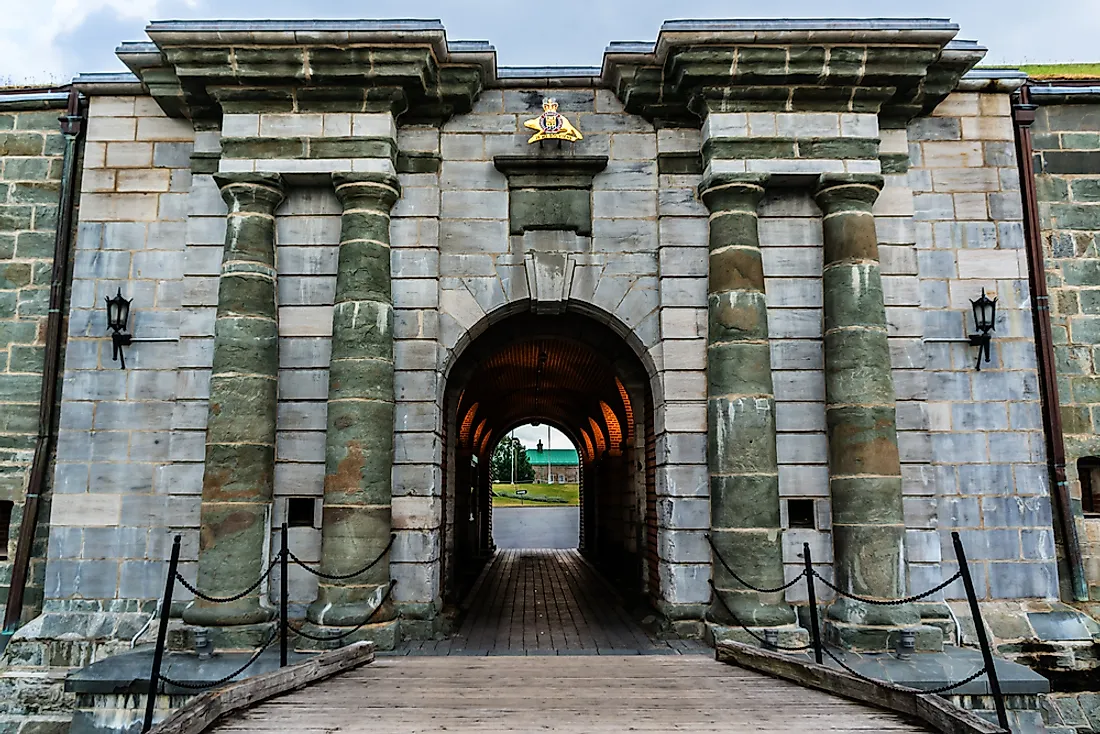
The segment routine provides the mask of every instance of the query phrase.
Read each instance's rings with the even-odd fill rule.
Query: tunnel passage
[[[497,443],[512,427],[531,422],[545,422],[559,429],[575,443],[580,459],[580,552],[628,597],[658,594],[653,405],[646,369],[629,345],[607,325],[585,315],[571,313],[548,315],[521,313],[490,325],[465,348],[447,377],[446,393],[443,588],[447,603],[459,603],[493,553],[490,456]]]

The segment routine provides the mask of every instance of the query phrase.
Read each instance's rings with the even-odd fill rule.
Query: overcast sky
[[[64,83],[77,72],[123,70],[112,51],[120,40],[145,40],[143,29],[147,20],[253,18],[378,18],[393,17],[442,19],[451,40],[488,40],[496,46],[500,65],[599,65],[604,46],[611,40],[653,40],[663,19],[760,17],[762,8],[777,17],[816,17],[921,16],[950,18],[961,24],[960,38],[975,39],[989,48],[988,63],[1100,61],[1095,39],[1100,35],[1100,2],[1093,0],[925,0],[919,3],[888,0],[780,0],[766,4],[741,0],[631,0],[558,0],[548,3],[535,0],[403,0],[385,3],[332,0],[0,0],[0,80],[9,83]]]

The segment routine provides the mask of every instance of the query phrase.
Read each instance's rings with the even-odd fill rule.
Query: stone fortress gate
[[[41,518],[49,534],[27,588],[39,590],[42,614],[16,634],[12,647],[64,649],[68,666],[83,664],[125,646],[160,598],[171,536],[183,535],[183,575],[207,594],[233,595],[266,570],[286,520],[297,557],[337,576],[388,550],[387,561],[353,580],[290,576],[292,613],[315,631],[347,629],[382,603],[373,623],[357,634],[387,647],[448,632],[456,608],[492,554],[489,455],[514,426],[536,420],[566,432],[581,454],[581,552],[628,596],[647,600],[668,632],[711,639],[740,634],[710,583],[740,621],[804,640],[804,588],[762,596],[734,581],[707,542],[751,584],[774,587],[802,570],[802,543],[810,543],[819,572],[845,591],[882,600],[933,587],[956,571],[948,532],[959,529],[973,557],[978,592],[990,609],[1066,614],[1080,576],[1057,560],[1070,510],[1050,491],[1010,95],[1027,79],[1019,72],[972,69],[985,52],[945,20],[679,21],[664,23],[656,43],[611,43],[599,68],[502,68],[488,43],[448,41],[439,23],[416,21],[152,22],[147,40],[118,47],[129,74],[82,74],[73,84],[88,100],[52,499]],[[938,650],[968,615],[958,583],[931,600],[893,608],[839,601],[829,608],[829,638],[855,649],[887,650],[897,628],[916,628],[921,649]],[[265,585],[226,606],[183,598],[172,613],[211,630],[219,647],[252,648],[270,632],[274,611]],[[983,291],[998,298],[993,360],[975,371],[970,304]],[[111,360],[102,304],[117,292],[133,301],[126,369]],[[527,142],[544,109],[560,114],[581,139]]]

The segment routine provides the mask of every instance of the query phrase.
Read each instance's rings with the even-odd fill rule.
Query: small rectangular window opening
[[[10,536],[10,527],[13,505],[13,501],[0,501],[0,560],[8,560],[8,547]]]
[[[1081,486],[1083,512],[1087,514],[1100,515],[1100,497],[1096,497],[1100,490],[1100,457],[1083,457],[1077,461],[1078,474]]]
[[[287,521],[288,527],[314,527],[315,498],[309,497],[290,497],[287,501]]]
[[[787,499],[788,521],[789,528],[802,528],[813,529],[816,527],[815,518],[815,504],[813,499]]]

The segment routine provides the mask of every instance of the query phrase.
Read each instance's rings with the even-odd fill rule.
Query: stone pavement
[[[660,638],[640,625],[627,610],[611,586],[576,550],[545,549],[541,550],[499,550],[477,583],[466,604],[466,615],[457,634],[447,640],[406,643],[392,654],[399,655],[562,655],[712,654],[710,648],[698,641]]]

